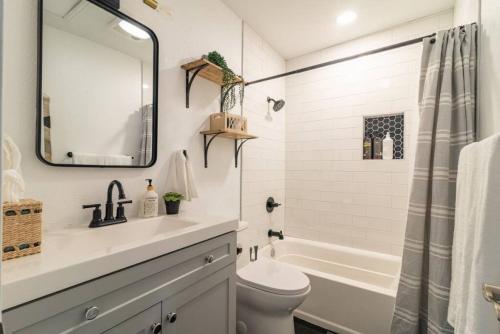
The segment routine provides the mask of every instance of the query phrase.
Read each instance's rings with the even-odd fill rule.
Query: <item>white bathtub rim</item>
[[[397,290],[391,289],[383,288],[379,286],[370,284],[347,278],[333,274],[325,273],[321,271],[297,265],[284,262],[280,262],[297,269],[306,274],[318,277],[323,279],[336,281],[337,282],[356,287],[361,289],[378,293],[392,297],[396,297]],[[279,259],[274,259],[279,262]]]
[[[264,247],[262,251],[263,256],[270,258],[295,268],[307,274],[321,278],[338,282],[370,291],[386,295],[395,298],[397,293],[397,284],[392,288],[385,288],[372,284],[366,283],[329,273],[298,265],[280,261],[279,258],[271,257],[270,254],[269,248],[274,247],[274,242]],[[322,242],[308,240],[290,237],[287,237],[287,240],[281,241],[274,241],[280,243],[285,243],[289,241],[293,243],[300,243],[333,250],[339,250],[360,255],[369,256],[373,258],[386,259],[392,260],[401,263],[401,257],[388,254],[383,254],[371,251],[354,248],[345,246],[330,244]],[[383,273],[379,273],[387,276],[394,277],[395,282],[399,282],[399,273],[393,276]],[[287,253],[283,255],[292,255],[301,256],[307,258],[312,258],[301,254]],[[330,261],[319,259],[321,261],[335,263]],[[358,269],[364,270],[362,267]]]
[[[401,256],[397,256],[392,254],[386,253],[377,252],[353,247],[334,244],[324,242],[285,236],[285,240],[276,240],[270,243],[266,248],[271,246],[275,243],[287,243],[287,241],[291,241],[297,243],[315,246],[317,247],[330,249],[339,250],[349,253],[366,256],[372,258],[382,259],[396,262],[401,263]]]
[[[314,257],[308,256],[303,255],[299,253],[288,253],[288,254],[280,256],[280,257],[274,259],[281,262],[280,259],[287,256],[293,256],[305,258],[324,263],[328,263],[351,269],[360,270],[358,271],[369,273],[374,273],[378,275],[393,279],[395,275],[388,274],[358,267],[337,262],[320,259]],[[289,265],[291,263],[285,262]],[[334,274],[329,274],[332,275],[337,276]]]

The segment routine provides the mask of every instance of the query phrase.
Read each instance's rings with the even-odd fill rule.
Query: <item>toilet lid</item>
[[[309,279],[306,275],[294,268],[282,263],[273,260],[262,258],[257,261],[251,263],[245,267],[239,270],[237,274],[239,282],[260,290],[282,295],[295,295],[303,293],[307,291],[310,284]]]

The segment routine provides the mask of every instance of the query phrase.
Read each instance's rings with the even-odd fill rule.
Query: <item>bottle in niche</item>
[[[147,189],[142,198],[139,204],[139,216],[144,218],[149,217],[154,217],[158,215],[158,194],[154,191],[154,187],[152,184],[152,179],[146,179],[149,183]]]
[[[372,153],[372,138],[368,137],[365,137],[363,141],[363,158],[364,160],[371,159],[373,158]]]
[[[394,143],[390,136],[390,135],[389,131],[386,135],[385,139],[383,141],[383,159],[386,160],[392,160],[393,158],[393,149]]]
[[[373,159],[382,159],[383,143],[382,138],[375,137],[373,141]]]

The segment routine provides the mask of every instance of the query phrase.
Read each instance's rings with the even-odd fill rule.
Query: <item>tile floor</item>
[[[305,321],[298,318],[294,318],[295,326],[295,334],[335,334],[320,327],[309,323]]]

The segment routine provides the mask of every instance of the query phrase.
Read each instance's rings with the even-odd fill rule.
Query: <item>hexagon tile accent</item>
[[[404,114],[393,114],[385,116],[365,117],[364,120],[364,137],[379,138],[385,138],[386,133],[389,132],[391,137],[394,141],[393,156],[394,159],[404,159]]]

